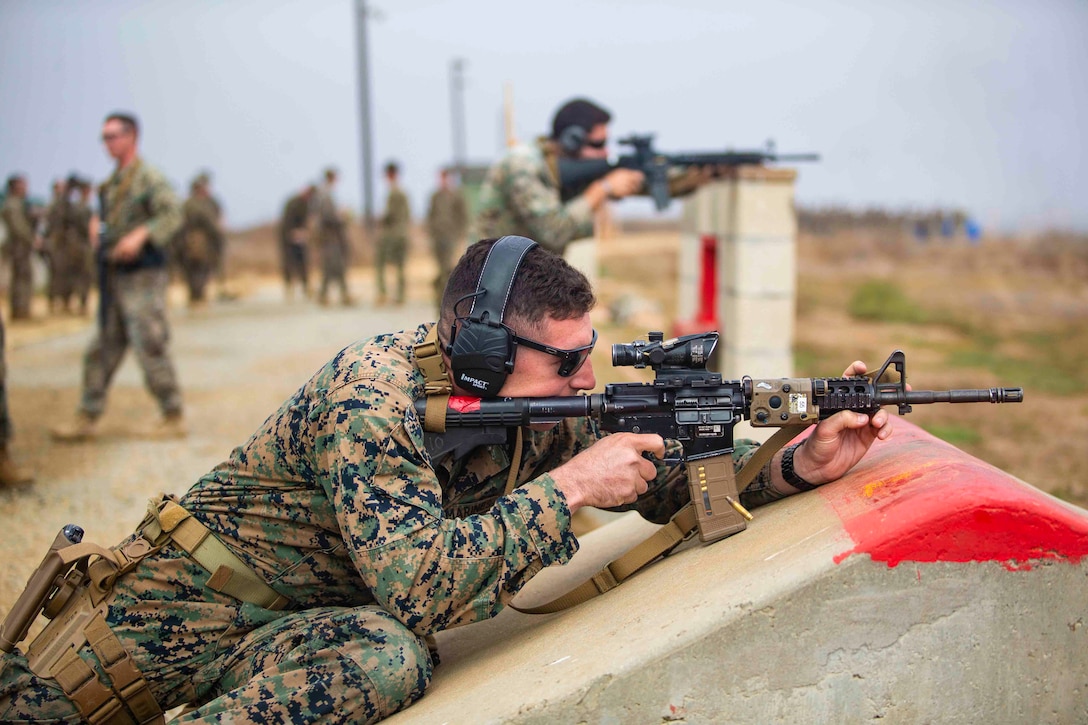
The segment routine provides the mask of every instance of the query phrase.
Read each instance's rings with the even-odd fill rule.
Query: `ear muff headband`
[[[580,125],[575,124],[566,127],[561,131],[557,140],[560,147],[565,153],[572,156],[577,154],[584,145],[588,134],[587,130]]]
[[[452,335],[449,351],[451,368],[455,384],[482,397],[494,397],[498,394],[514,366],[515,346],[511,332],[502,322],[516,272],[525,256],[537,244],[528,238],[519,236],[505,236],[498,240],[488,252],[468,316],[459,318]]]

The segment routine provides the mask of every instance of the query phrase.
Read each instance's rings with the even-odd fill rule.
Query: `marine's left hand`
[[[794,454],[794,469],[797,475],[814,486],[841,478],[861,459],[876,440],[885,440],[892,435],[891,418],[886,409],[881,409],[871,416],[851,411],[842,411],[818,423],[812,433]],[[854,361],[844,372],[843,377],[864,375],[868,367],[861,361]]]
[[[142,226],[128,233],[120,239],[119,239],[109,255],[112,261],[124,263],[134,261],[139,255],[148,238],[148,231],[146,227]]]

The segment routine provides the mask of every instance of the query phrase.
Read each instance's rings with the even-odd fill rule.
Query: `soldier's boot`
[[[80,411],[73,422],[56,427],[51,430],[52,436],[55,440],[63,442],[77,442],[89,440],[95,438],[98,433],[98,419]]]
[[[180,412],[176,413],[167,414],[149,431],[149,435],[154,438],[163,439],[175,439],[187,437],[188,432],[183,416]]]
[[[34,479],[29,473],[19,468],[11,457],[6,446],[0,447],[0,487],[11,486],[19,486],[32,483]]]

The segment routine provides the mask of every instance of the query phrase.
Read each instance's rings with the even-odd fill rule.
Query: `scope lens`
[[[630,366],[637,365],[640,361],[642,357],[642,350],[632,344],[617,343],[612,345],[612,366]]]

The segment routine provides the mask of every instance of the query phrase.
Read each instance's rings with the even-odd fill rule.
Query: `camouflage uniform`
[[[93,420],[104,411],[108,385],[129,345],[133,347],[145,375],[145,382],[166,416],[180,415],[182,402],[174,368],[169,355],[169,330],[166,311],[166,246],[181,221],[176,197],[165,177],[139,159],[125,168],[117,170],[100,188],[104,220],[98,252],[100,280],[99,323],[98,333],[85,354],[83,390],[80,412]],[[149,237],[136,260],[126,263],[107,262],[107,256],[117,241],[141,225],[149,227]]]
[[[73,295],[78,299],[80,312],[86,311],[87,302],[94,275],[94,254],[90,236],[90,223],[94,212],[87,203],[80,201],[68,204],[65,223],[64,250],[62,254],[64,261],[64,286],[61,291],[62,301],[67,310],[69,296]]]
[[[8,407],[8,400],[6,382],[6,343],[3,319],[0,316],[0,449],[5,448],[12,437],[13,429]]]
[[[65,264],[63,258],[65,246],[66,223],[68,215],[69,201],[63,190],[54,196],[44,215],[45,223],[42,232],[44,247],[41,252],[46,264],[48,278],[46,294],[51,313],[59,303],[63,306],[63,293],[68,286]]]
[[[219,209],[214,200],[207,196],[193,194],[185,202],[182,208],[183,223],[175,238],[177,260],[183,272],[189,291],[189,299],[191,303],[205,300],[206,287],[213,274],[219,269],[223,246],[222,233],[219,227]]]
[[[308,250],[304,239],[295,238],[305,233],[309,217],[309,202],[305,196],[299,194],[290,198],[285,205],[282,216],[280,231],[280,237],[284,279],[285,283],[289,289],[294,280],[298,280],[305,294],[309,295],[308,274]]]
[[[89,230],[92,212],[89,206],[82,202],[73,202],[64,197],[58,204],[59,211],[51,222],[52,228],[49,235],[49,254],[51,274],[50,292],[51,304],[55,303],[64,311],[69,311],[73,296],[78,300],[80,312],[85,311],[93,274],[93,251],[90,243]]]
[[[207,587],[210,574],[170,544],[119,578],[109,599],[108,624],[140,668],[163,710],[191,701],[197,708],[176,721],[287,722],[364,722],[383,718],[423,696],[436,660],[423,639],[437,631],[490,618],[542,567],[567,562],[578,548],[567,503],[549,473],[600,437],[596,425],[585,419],[568,419],[551,431],[527,431],[515,490],[503,495],[511,462],[508,446],[479,447],[462,459],[433,460],[424,447],[423,430],[411,403],[424,395],[424,378],[415,366],[413,347],[424,340],[431,326],[379,336],[345,348],[279,408],[243,446],[203,477],[180,503],[293,605],[277,612],[236,601]],[[73,707],[52,680],[32,677],[20,652],[0,658],[0,720],[71,718]],[[663,469],[634,507],[651,520],[663,521],[688,500],[683,471]],[[755,444],[739,442],[737,460],[753,454]],[[80,655],[98,662],[86,646]]]
[[[318,300],[324,305],[328,300],[328,289],[331,284],[337,284],[341,291],[341,301],[345,304],[351,302],[347,287],[346,274],[349,250],[345,224],[336,207],[330,189],[326,187],[317,191],[313,201],[313,209],[318,221],[318,241],[322,262],[322,281]]]
[[[513,148],[489,170],[480,193],[477,227],[481,237],[488,238],[514,234],[529,237],[550,251],[561,254],[569,241],[593,235],[593,210],[583,195],[562,203],[556,173],[549,161],[551,150],[549,142],[542,140],[535,147],[521,146]]]
[[[33,288],[33,278],[31,262],[33,248],[35,240],[34,224],[27,201],[23,198],[9,194],[0,212],[7,229],[7,252],[11,261],[12,273],[10,292],[11,319],[29,319]]]
[[[452,188],[438,188],[431,197],[427,217],[427,228],[432,241],[432,247],[438,266],[438,275],[435,281],[436,298],[439,304],[452,268],[456,249],[466,233],[467,225],[467,212],[464,198],[460,191]]]
[[[411,213],[408,198],[399,187],[392,187],[389,192],[386,204],[386,210],[382,218],[376,266],[377,284],[379,299],[383,301],[386,297],[385,269],[388,264],[395,268],[397,276],[397,292],[395,300],[398,304],[403,303],[405,298],[405,259],[407,250],[409,226],[411,221]]]

